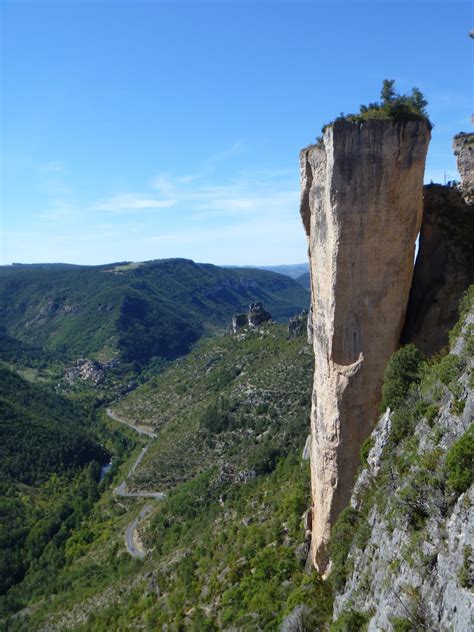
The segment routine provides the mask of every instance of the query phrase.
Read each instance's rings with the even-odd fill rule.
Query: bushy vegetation
[[[45,387],[29,383],[10,370],[0,366],[0,470],[2,480],[0,487],[0,615],[24,607],[34,595],[48,595],[58,590],[57,575],[65,565],[72,549],[68,546],[71,536],[88,538],[82,531],[82,523],[92,510],[106,481],[99,483],[101,465],[109,460],[111,452],[118,456],[127,450],[129,443],[126,437],[112,429],[107,430],[97,425],[93,407],[85,407],[52,392]]]
[[[387,119],[397,121],[424,120],[431,126],[426,109],[428,103],[419,89],[414,87],[410,96],[397,93],[395,89],[395,80],[384,79],[381,92],[381,100],[377,102],[373,102],[362,106],[357,114],[342,114],[333,122],[344,121],[359,123],[375,119]],[[326,124],[322,129],[323,134],[328,125]]]
[[[229,429],[231,425],[231,420],[229,415],[230,411],[230,403],[226,398],[220,397],[216,397],[206,408],[201,417],[200,422],[201,427],[212,433],[219,433]]]
[[[347,590],[347,580],[354,571],[359,579],[357,590],[351,593],[356,618],[360,615],[360,627],[334,629],[363,629],[369,614],[357,610],[364,610],[364,595],[370,594],[373,589],[370,578],[363,575],[363,568],[369,568],[374,555],[381,555],[379,537],[386,537],[385,556],[393,535],[395,543],[401,532],[405,534],[403,546],[393,545],[393,559],[383,557],[388,570],[380,588],[391,585],[399,575],[403,566],[409,566],[419,578],[433,573],[437,557],[429,553],[430,546],[440,546],[433,524],[440,524],[442,529],[454,508],[464,501],[458,499],[473,483],[474,428],[466,416],[464,403],[472,386],[472,366],[473,330],[465,324],[468,313],[472,313],[474,295],[470,287],[462,304],[460,321],[450,339],[456,348],[430,359],[423,359],[417,350],[411,345],[402,348],[393,355],[385,375],[383,407],[390,406],[389,434],[380,457],[379,469],[358,488],[355,507],[349,507],[342,511],[333,529],[330,550],[332,562],[331,581],[337,593]],[[393,618],[392,625],[395,630],[412,630],[427,626],[427,614],[418,591],[408,586],[406,595],[402,601],[407,618]],[[457,574],[461,586],[471,581],[468,570],[470,551],[464,547],[464,562]],[[370,438],[360,451],[364,465],[374,440]],[[336,624],[346,625],[346,619],[351,622],[350,603]],[[377,539],[373,539],[371,525],[375,522],[379,528]],[[379,535],[382,526],[384,536]]]
[[[316,577],[305,575],[303,561],[295,555],[295,547],[303,538],[301,515],[309,501],[309,477],[308,466],[303,467],[298,456],[291,454],[279,462],[271,474],[237,486],[219,480],[216,470],[210,470],[176,489],[157,511],[147,536],[149,545],[157,548],[161,555],[178,559],[168,571],[161,573],[158,582],[162,591],[172,591],[173,598],[159,600],[150,615],[156,626],[167,624],[194,630],[207,629],[217,630],[233,625],[246,629],[250,626],[271,630],[277,628],[285,613],[302,603],[309,605],[319,619],[327,620],[332,610],[331,590]],[[192,605],[193,613],[186,615]],[[218,502],[225,497],[224,505]]]
[[[472,435],[448,441],[438,416],[448,401],[465,401],[465,381],[458,380],[468,365],[470,332],[465,331],[466,347],[460,356],[448,354],[426,362],[413,348],[400,349],[387,374],[384,394],[393,410],[391,435],[387,443],[375,484],[361,492],[357,508],[343,511],[334,530],[331,546],[333,565],[331,582],[322,582],[318,574],[304,571],[308,545],[301,517],[310,505],[309,465],[300,459],[308,428],[313,360],[303,335],[289,340],[284,326],[268,324],[259,329],[199,342],[195,350],[129,395],[115,409],[123,419],[151,425],[160,434],[126,484],[142,488],[167,489],[167,499],[153,503],[150,513],[140,521],[139,532],[148,554],[142,563],[127,555],[122,537],[126,528],[143,508],[143,500],[114,498],[110,491],[126,478],[134,458],[123,464],[117,457],[111,472],[101,483],[95,462],[66,469],[59,458],[44,479],[34,474],[35,487],[14,481],[1,488],[0,516],[10,528],[0,533],[2,550],[0,579],[6,592],[0,604],[5,615],[26,607],[22,615],[8,620],[9,629],[72,628],[85,631],[119,629],[215,631],[227,628],[277,630],[284,620],[296,612],[312,630],[365,630],[371,614],[351,604],[332,625],[332,589],[341,590],[354,565],[354,552],[370,551],[372,511],[383,511],[389,529],[404,528],[411,538],[400,564],[420,557],[428,516],[447,515],[467,484],[466,473],[472,453]],[[113,424],[101,429],[93,415],[83,424],[92,441],[112,434]],[[130,448],[129,429],[120,426],[112,452],[125,458]],[[121,266],[108,274],[125,274],[141,269]],[[424,426],[427,437],[421,450],[417,429]],[[459,570],[460,582],[469,582],[465,563]],[[406,621],[393,621],[394,629],[405,630]],[[372,444],[369,439],[361,454],[366,458]],[[77,404],[61,404],[77,411]],[[414,617],[410,623],[417,626],[421,619]]]
[[[346,507],[341,513],[331,535],[330,550],[330,555],[333,565],[331,576],[331,580],[336,590],[340,590],[344,587],[347,575],[347,560],[353,541],[356,528],[360,518],[359,512],[351,507]]]
[[[330,628],[330,632],[366,632],[370,618],[369,614],[360,612],[351,608],[340,615]]]
[[[260,627],[275,630],[283,619],[301,604],[307,604],[307,620],[318,626],[327,621],[332,611],[331,589],[315,575],[308,576],[303,569],[307,552],[301,516],[309,505],[309,467],[299,459],[308,431],[312,366],[311,350],[303,336],[289,339],[285,326],[268,324],[262,328],[200,342],[195,351],[128,396],[119,409],[120,416],[156,426],[161,438],[150,449],[152,461],[144,460],[128,483],[140,486],[142,480],[154,490],[167,480],[168,499],[154,505],[149,524],[141,535],[152,552],[142,567],[125,552],[123,531],[140,509],[139,501],[114,502],[103,481],[86,502],[80,489],[83,473],[67,473],[52,487],[51,477],[40,486],[43,513],[36,510],[27,515],[20,492],[5,491],[7,521],[18,526],[16,554],[18,560],[26,559],[26,540],[33,518],[40,526],[36,542],[43,542],[43,534],[53,543],[34,550],[29,566],[16,569],[14,556],[9,561],[13,583],[4,602],[4,612],[13,611],[37,601],[37,607],[23,619],[11,620],[12,631],[25,625],[33,629],[60,617],[67,617],[69,608],[87,612],[88,621],[84,629],[106,630],[136,625],[155,630],[166,623],[172,629],[217,630],[236,621],[245,628],[257,621]],[[116,461],[108,485],[114,486],[125,477],[124,468],[119,476]],[[158,594],[148,589],[150,573],[160,588]],[[98,608],[93,604],[102,594],[108,595]],[[40,580],[46,568],[53,573],[45,580]],[[42,602],[44,595],[54,596]]]
[[[51,352],[47,352],[42,348],[29,345],[8,335],[4,328],[0,327],[0,361],[7,363],[12,363],[44,368],[54,361],[59,360],[58,355]]]
[[[468,429],[459,440],[454,443],[447,453],[446,457],[445,466],[447,478],[447,486],[459,494],[463,493],[474,483],[474,423]]]
[[[317,627],[327,627],[332,614],[332,595],[330,587],[315,574],[309,575],[304,571],[304,558],[295,554],[304,537],[301,515],[309,503],[309,465],[301,463],[300,456],[293,453],[279,460],[272,473],[237,485],[219,479],[217,468],[210,468],[193,480],[176,487],[165,501],[156,505],[149,524],[143,536],[151,552],[143,564],[136,563],[124,552],[122,536],[125,522],[132,518],[120,514],[118,507],[106,493],[74,528],[65,533],[62,549],[63,562],[55,567],[49,558],[43,558],[46,564],[57,571],[41,586],[33,581],[34,573],[26,586],[37,599],[37,606],[23,619],[22,624],[34,629],[57,622],[71,610],[87,618],[87,623],[74,629],[106,630],[127,627],[155,630],[167,624],[169,630],[220,630],[232,624],[245,629],[277,630],[285,616],[302,604],[306,605],[307,618]],[[11,620],[12,630],[21,629],[18,621]],[[18,592],[17,608],[26,594]],[[38,601],[45,594],[51,597],[43,602]]]
[[[408,394],[410,386],[419,382],[420,378],[420,370],[423,359],[422,353],[413,345],[411,344],[403,347],[393,354],[389,362],[385,372],[382,393],[382,399],[381,410],[384,411],[388,407],[395,409]]]
[[[1,489],[0,506],[2,521],[8,528],[2,528],[0,535],[1,552],[0,563],[0,612],[4,613],[27,603],[29,592],[47,594],[54,583],[54,572],[60,569],[64,563],[66,541],[73,530],[79,528],[82,520],[91,510],[98,498],[99,463],[94,462],[74,477],[54,477],[37,491],[41,497],[41,503],[33,502],[33,497],[8,484],[3,484]]]
[[[91,431],[91,421],[84,409],[70,401],[37,385],[30,384],[14,373],[0,366],[0,472],[3,479],[33,485],[37,485],[47,480],[53,473],[60,474],[76,471],[91,461],[105,462],[108,458],[108,454],[98,443]]]
[[[273,469],[277,458],[297,446],[303,446],[308,433],[313,361],[311,349],[303,335],[289,339],[286,325],[267,324],[261,328],[201,341],[193,352],[124,398],[114,409],[121,417],[153,427],[160,432],[160,440],[151,446],[139,469],[134,473],[131,483],[141,487],[166,490],[178,483],[188,480],[216,461],[227,461],[242,470],[248,469],[267,474]]]

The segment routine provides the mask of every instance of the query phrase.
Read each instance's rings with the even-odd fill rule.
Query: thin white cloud
[[[194,170],[182,173],[161,172],[149,181],[149,186],[137,192],[108,190],[94,198],[85,199],[76,192],[69,195],[53,188],[44,212],[37,216],[36,228],[46,236],[46,242],[54,246],[55,258],[73,261],[102,262],[109,260],[138,260],[177,256],[223,264],[228,263],[247,264],[284,263],[304,257],[306,244],[298,213],[299,186],[297,169],[254,168],[250,161],[245,169],[229,169],[229,165],[221,166],[221,162],[243,150],[243,144],[238,142],[205,160]],[[92,227],[97,235],[108,234],[110,239],[100,252],[100,259],[95,251],[95,242],[88,237]],[[45,255],[42,249],[36,246],[36,257]],[[172,212],[158,212],[172,207]]]
[[[158,199],[138,194],[128,193],[118,194],[96,203],[90,207],[94,210],[116,213],[131,212],[169,208],[176,204],[176,200],[172,199]]]
[[[153,252],[155,257],[185,256],[200,262],[210,261],[219,265],[231,264],[244,265],[250,264],[265,265],[269,262],[286,263],[303,260],[306,254],[306,241],[299,217],[296,215],[291,218],[281,220],[272,225],[265,218],[247,218],[225,226],[213,226],[201,227],[197,224],[190,225],[188,231],[174,230],[147,235],[141,243],[142,253]]]
[[[38,214],[37,219],[42,220],[58,222],[74,218],[78,212],[77,208],[66,200],[57,199],[52,201],[49,207],[44,211]]]
[[[203,219],[215,217],[228,218],[239,217],[243,214],[259,217],[272,217],[275,222],[286,216],[292,216],[298,206],[299,194],[299,185],[296,172],[281,169],[275,170],[264,169],[242,172],[222,182],[215,176],[173,176],[169,174],[160,174],[152,180],[152,185],[161,194],[173,198],[177,204],[185,206],[186,211],[195,219]]]
[[[237,155],[241,153],[245,150],[245,146],[244,142],[239,140],[235,142],[231,145],[223,150],[212,155],[206,160],[206,164],[213,165],[228,159],[233,156]]]
[[[177,187],[181,187],[207,179],[215,172],[220,163],[224,162],[230,158],[243,152],[246,147],[244,141],[238,140],[222,150],[213,154],[204,160],[200,168],[196,172],[179,176],[173,176],[168,173],[160,173],[152,178],[150,184],[152,188],[157,190],[163,195],[169,195],[176,190]]]
[[[45,174],[53,174],[62,173],[65,167],[64,163],[61,161],[49,161],[39,166],[40,173]]]

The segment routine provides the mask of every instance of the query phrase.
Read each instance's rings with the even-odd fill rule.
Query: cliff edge
[[[332,525],[349,501],[358,464],[360,446],[371,430],[376,417],[384,371],[390,356],[399,343],[412,278],[415,243],[421,224],[423,209],[423,177],[426,154],[430,138],[430,124],[424,120],[396,121],[384,119],[359,122],[337,121],[326,128],[320,142],[303,150],[300,155],[301,179],[301,215],[308,239],[311,280],[315,367],[311,421],[311,463],[313,510],[312,559],[318,570],[324,571],[328,562],[327,546]]]

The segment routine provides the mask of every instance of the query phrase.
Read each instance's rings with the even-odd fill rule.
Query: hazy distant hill
[[[308,263],[301,263],[299,264],[276,265],[274,266],[244,266],[244,268],[256,269],[265,270],[273,272],[287,276],[296,280],[297,278],[305,273],[309,272],[309,267]],[[236,266],[225,266],[231,269],[238,267]]]
[[[276,273],[283,274],[292,278],[296,280],[301,275],[308,272],[309,268],[308,263],[303,263],[299,264],[284,265],[268,266],[259,266],[259,269],[271,271]]]
[[[119,356],[125,361],[147,362],[152,357],[174,358],[188,351],[191,344],[204,334],[227,325],[233,313],[246,309],[251,301],[262,301],[276,320],[286,319],[309,305],[309,293],[288,277],[264,270],[241,268],[227,269],[183,259],[168,259],[139,263],[123,263],[100,266],[28,265],[5,266],[0,268],[0,323],[9,335],[35,346],[65,353],[70,356],[91,355],[106,357]]]
[[[310,290],[310,275],[309,271],[299,276],[295,279],[301,286],[309,290]]]

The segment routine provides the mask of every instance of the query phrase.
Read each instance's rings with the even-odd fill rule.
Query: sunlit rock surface
[[[426,154],[430,138],[429,124],[424,121],[395,122],[388,120],[374,120],[361,123],[339,121],[326,128],[322,141],[303,150],[300,155],[301,177],[301,215],[308,238],[312,293],[312,319],[315,366],[311,428],[311,454],[313,517],[312,555],[315,566],[322,572],[328,563],[327,549],[331,527],[349,500],[359,460],[360,446],[369,433],[376,419],[383,375],[388,359],[397,346],[403,324],[412,276],[415,241],[420,228],[423,210],[423,177]]]

